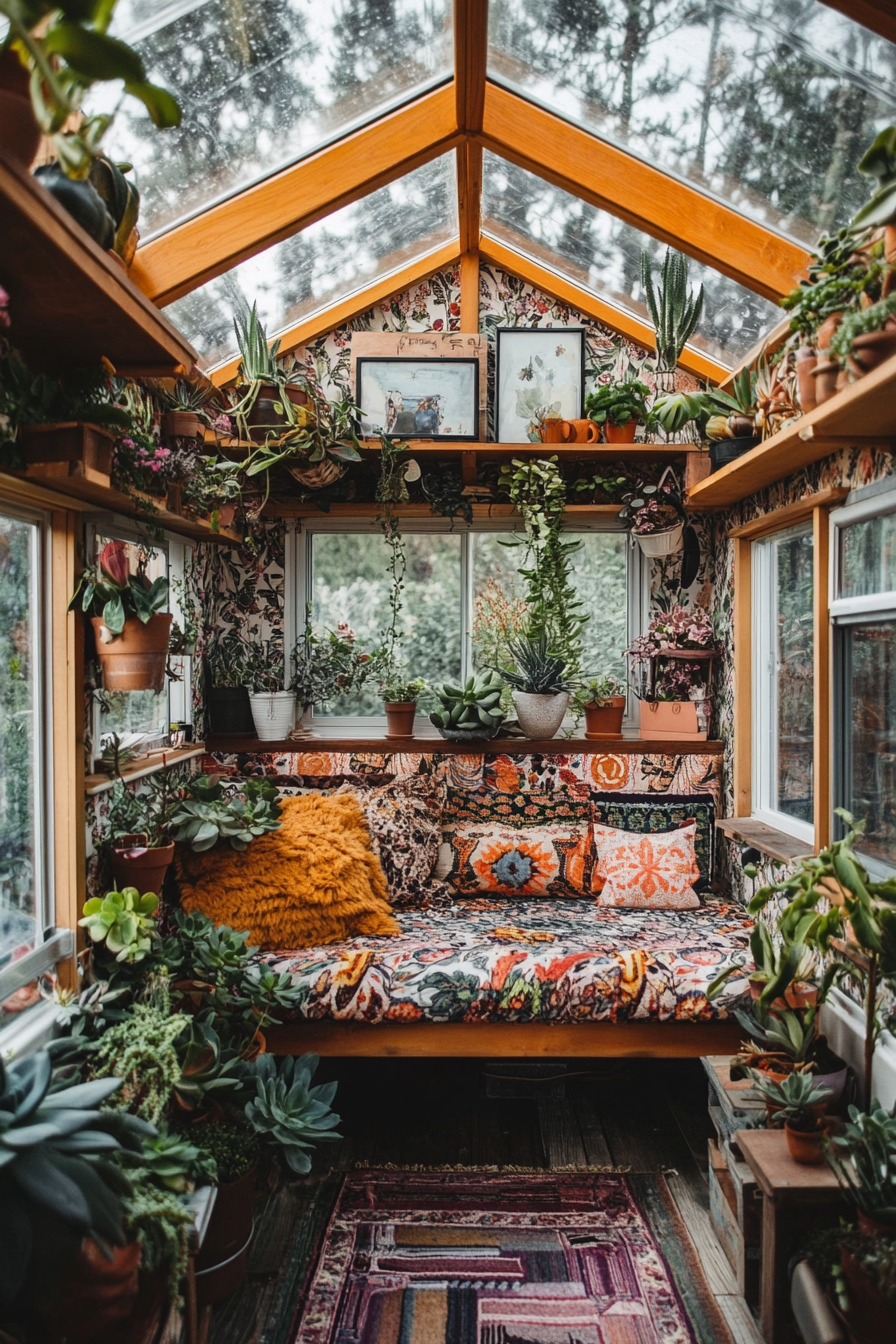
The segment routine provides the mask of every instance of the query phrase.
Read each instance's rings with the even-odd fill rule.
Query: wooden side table
[[[808,1166],[795,1163],[789,1154],[783,1130],[737,1130],[735,1139],[739,1149],[755,1176],[763,1194],[761,1251],[760,1328],[766,1344],[783,1344],[793,1337],[787,1275],[788,1260],[798,1247],[793,1245],[794,1234],[803,1231],[807,1234],[819,1227],[835,1225],[844,1208],[844,1199],[836,1177],[827,1164]]]

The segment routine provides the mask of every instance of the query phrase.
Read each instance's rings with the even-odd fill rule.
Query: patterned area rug
[[[608,1173],[487,1173],[469,1172],[362,1171],[346,1177],[304,1294],[293,1344],[731,1344],[731,1336],[711,1294],[663,1176]]]

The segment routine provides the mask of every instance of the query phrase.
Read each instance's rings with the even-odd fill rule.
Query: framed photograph
[[[356,399],[361,408],[361,436],[374,436],[381,433],[400,439],[443,439],[478,441],[479,359],[473,358],[358,357],[356,366]]]
[[[498,326],[496,330],[497,346],[496,381],[496,441],[503,443],[521,443],[538,440],[538,414],[548,411],[565,419],[577,419],[583,417],[585,336],[585,328],[507,328]]]

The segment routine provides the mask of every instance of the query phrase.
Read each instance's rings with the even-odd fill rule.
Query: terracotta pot
[[[604,437],[606,442],[623,444],[634,442],[637,429],[637,422],[633,416],[627,423],[619,426],[612,424],[608,417],[604,425]]]
[[[835,361],[826,358],[819,360],[811,375],[815,380],[816,400],[817,404],[822,404],[835,395],[837,388],[837,380],[840,371],[839,366]]]
[[[241,1286],[245,1278],[249,1247],[253,1230],[253,1204],[257,1166],[253,1166],[242,1178],[219,1186],[206,1237],[196,1260],[196,1283],[198,1304],[202,1307],[227,1297]]]
[[[119,889],[128,886],[135,887],[141,895],[151,892],[160,895],[167,871],[173,861],[175,847],[173,842],[163,846],[148,847],[144,837],[128,837],[131,841],[142,839],[144,844],[122,845],[120,840],[112,850],[111,865],[114,879]]]
[[[876,368],[896,353],[896,326],[888,326],[879,331],[858,336],[854,339],[852,353],[849,360],[850,368],[855,375],[860,377]]]
[[[539,431],[541,441],[545,443],[560,443],[574,441],[575,435],[575,429],[573,423],[560,417],[548,417],[541,421]]]
[[[589,418],[580,418],[567,422],[573,426],[574,433],[570,441],[578,443],[596,443],[600,441],[601,435],[600,426]]]
[[[840,311],[831,314],[822,322],[816,333],[815,342],[819,352],[827,350],[843,319],[844,313]]]
[[[884,233],[884,254],[887,264],[891,266],[896,266],[896,224],[892,223],[885,226]]]
[[[794,1129],[789,1122],[784,1125],[788,1149],[791,1157],[794,1161],[802,1165],[820,1165],[823,1161],[822,1145],[826,1135],[826,1131],[822,1129],[815,1131],[805,1131]]]
[[[761,979],[755,979],[751,975],[748,981],[751,998],[754,1002],[758,1000],[764,989],[768,979],[763,975]]]
[[[88,1238],[83,1241],[77,1260],[59,1282],[58,1294],[49,1310],[41,1315],[42,1326],[41,1339],[63,1337],[72,1344],[89,1344],[121,1339],[122,1324],[132,1315],[138,1291],[141,1248],[137,1240],[121,1248],[113,1248],[111,1261],[104,1255],[94,1240]]]
[[[616,696],[601,704],[593,702],[584,705],[585,722],[586,726],[585,737],[590,740],[604,738],[622,738],[622,725],[626,704],[625,697]]]
[[[817,350],[811,347],[800,347],[796,353],[796,371],[800,406],[803,412],[807,413],[816,407],[817,402],[816,395],[816,384],[812,374],[818,362],[818,355]]]
[[[416,701],[408,702],[385,702],[384,706],[387,720],[386,738],[408,737],[412,736],[416,711]]]
[[[817,1004],[818,987],[810,982],[802,981],[793,981],[785,992],[784,997],[785,1005],[793,1009],[800,1009],[813,1007]]]
[[[276,405],[284,396],[295,406],[305,406],[308,402],[308,394],[300,388],[288,385],[282,389],[272,384],[263,384],[253,405],[247,416],[247,422],[250,427],[250,437],[253,441],[263,443],[269,432],[289,423],[285,411],[276,411]],[[246,388],[240,388],[238,393],[243,396]]]
[[[12,50],[0,52],[0,142],[9,157],[29,169],[37,154],[41,140],[41,132],[34,115],[29,90],[29,73]]]
[[[857,1220],[858,1230],[866,1236],[896,1238],[896,1225],[873,1218],[857,1209]]]
[[[100,617],[92,617],[91,622],[94,632],[98,657],[102,667],[104,689],[111,692],[118,691],[150,690],[159,693],[164,689],[165,673],[173,615],[156,613],[145,623],[134,617],[127,618],[122,634],[113,639]]]
[[[217,511],[218,517],[218,524],[220,528],[228,528],[233,524],[237,507],[236,503],[231,502],[220,505]]]
[[[201,426],[201,420],[199,415],[193,412],[177,411],[162,413],[160,429],[164,438],[177,437],[194,438],[199,434]]]
[[[849,1291],[850,1306],[848,1320],[850,1337],[858,1344],[876,1344],[896,1337],[896,1303],[886,1297],[848,1250],[841,1248],[841,1263]]]
[[[852,380],[850,376],[850,370],[846,367],[841,367],[838,372],[835,387],[836,392],[842,391],[849,385]]]

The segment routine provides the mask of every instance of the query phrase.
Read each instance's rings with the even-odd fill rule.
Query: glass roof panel
[[[662,258],[665,246],[650,236],[488,151],[483,160],[482,231],[608,302],[650,323],[640,283],[640,257],[643,248],[656,258]],[[705,286],[705,310],[700,326],[688,345],[730,368],[783,318],[782,309],[725,276],[692,260],[690,264],[691,281]]]
[[[206,369],[225,362],[237,353],[232,322],[233,312],[256,303],[269,338],[417,260],[458,236],[455,152],[451,151],[282,241],[166,307],[166,314],[195,346]]]
[[[158,132],[137,100],[125,98],[106,143],[113,158],[133,162],[142,197],[140,226],[144,240],[414,97],[453,73],[451,0],[213,0],[119,0],[112,31],[139,49],[150,79],[176,92],[184,112],[180,128]]]
[[[869,187],[854,166],[875,134],[896,119],[896,46],[815,0],[656,0],[648,5],[622,0],[491,0],[489,76],[514,91],[731,205],[737,211],[812,246],[819,232],[844,225],[867,197]]]

